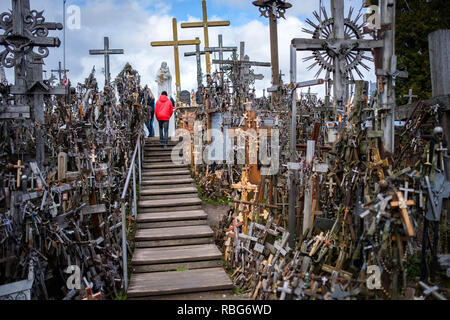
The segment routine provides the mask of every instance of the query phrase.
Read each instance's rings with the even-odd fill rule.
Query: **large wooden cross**
[[[196,51],[194,52],[188,52],[184,54],[186,58],[187,57],[192,56],[196,56],[197,68],[197,80],[198,90],[200,91],[203,86],[202,81],[202,74],[201,59],[201,55],[205,55],[205,51],[201,51],[200,48],[200,44],[196,44]],[[196,36],[196,40],[199,40],[198,36],[197,38]]]
[[[105,85],[108,86],[110,85],[110,55],[117,54],[124,54],[124,50],[122,49],[110,49],[109,46],[109,37],[104,37],[104,49],[102,50],[89,50],[89,54],[92,55],[104,55],[104,63],[105,81]]]
[[[208,21],[207,14],[207,9],[206,0],[202,0],[203,14],[203,22],[182,23],[181,26],[183,28],[204,28],[204,46],[209,48],[209,42],[208,27],[214,27],[229,26],[231,21]],[[210,53],[207,51],[205,55],[206,59],[206,71],[209,75],[211,72],[211,68]]]
[[[173,26],[173,41],[157,41],[151,42],[151,47],[169,46],[173,46],[174,48],[175,69],[176,81],[176,86],[177,96],[178,98],[181,91],[180,76],[179,53],[178,47],[186,45],[196,45],[200,44],[200,40],[196,39],[196,40],[178,40],[177,22],[177,18],[173,18],[172,22]]]

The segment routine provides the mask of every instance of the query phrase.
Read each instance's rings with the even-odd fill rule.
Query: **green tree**
[[[397,105],[403,105],[407,103],[408,99],[402,96],[408,94],[409,87],[413,90],[413,94],[417,95],[419,100],[429,99],[432,95],[431,77],[430,68],[428,42],[428,35],[432,32],[441,29],[450,29],[450,7],[447,0],[396,0],[396,42],[397,70],[407,70],[410,76],[405,79],[397,77],[396,88]],[[374,0],[371,4],[377,4],[378,0]]]

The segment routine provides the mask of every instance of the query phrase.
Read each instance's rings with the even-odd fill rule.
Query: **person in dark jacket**
[[[155,113],[155,99],[150,89],[149,89],[147,85],[144,89],[144,93],[143,100],[141,104],[145,106],[146,108],[146,120],[150,122],[145,122],[145,124],[149,132],[149,136],[147,137],[154,137],[155,135],[153,124]]]
[[[163,91],[159,99],[156,104],[155,110],[155,114],[157,119],[159,123],[160,141],[161,145],[164,145],[164,148],[167,149],[168,141],[169,121],[172,116],[174,111],[172,102],[169,99],[166,91]]]

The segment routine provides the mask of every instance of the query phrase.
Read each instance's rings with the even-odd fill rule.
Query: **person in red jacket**
[[[155,110],[155,114],[159,124],[160,142],[166,150],[168,147],[168,141],[169,121],[172,116],[174,111],[172,102],[168,97],[167,92],[163,91],[159,99],[156,104]]]

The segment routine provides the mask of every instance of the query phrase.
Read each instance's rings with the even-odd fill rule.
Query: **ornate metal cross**
[[[363,54],[364,51],[370,51],[374,48],[380,48],[383,44],[383,40],[366,40],[362,39],[362,33],[357,22],[360,18],[361,14],[352,19],[353,8],[347,17],[344,16],[344,0],[333,0],[331,4],[332,17],[328,17],[325,9],[321,9],[325,20],[323,22],[316,11],[314,14],[318,20],[320,25],[313,24],[309,19],[305,21],[315,29],[313,31],[305,29],[303,31],[313,35],[313,39],[292,39],[292,45],[298,51],[313,51],[313,56],[304,59],[307,60],[315,58],[316,62],[311,67],[318,65],[320,69],[316,75],[317,76],[324,70],[333,73],[334,87],[334,99],[335,107],[343,107],[346,103],[345,99],[346,77],[353,78],[352,71],[354,70],[361,76],[358,66],[368,69],[368,67],[361,61],[365,59],[372,61],[372,58]]]
[[[187,57],[196,55],[197,65],[197,76],[198,90],[200,91],[203,85],[202,82],[202,76],[201,59],[201,55],[205,55],[205,51],[201,51],[200,48],[200,44],[196,44],[196,51],[194,52],[188,52],[184,54],[186,58]],[[198,37],[195,39],[200,41]]]
[[[256,0],[258,1],[253,1],[253,5],[257,6],[262,16],[269,18],[270,30],[271,57],[272,71],[272,86],[277,86],[281,84],[279,70],[278,43],[277,23],[277,19],[283,18],[286,10],[292,7],[290,3],[280,0]]]
[[[209,42],[208,27],[214,27],[229,26],[231,21],[208,21],[207,14],[207,9],[206,0],[202,0],[203,16],[203,22],[182,23],[181,26],[183,28],[204,28],[204,43],[205,47],[209,47]],[[210,53],[206,52],[206,71],[209,75],[211,72],[211,68]]]
[[[176,86],[177,96],[178,98],[181,91],[180,76],[179,54],[178,47],[184,45],[196,45],[200,44],[200,40],[196,39],[197,40],[178,40],[177,19],[173,17],[173,41],[157,41],[151,42],[151,46],[155,47],[164,46],[173,46],[174,48],[175,69],[176,79]]]
[[[109,46],[109,37],[104,37],[104,49],[102,50],[89,50],[89,54],[92,55],[104,55],[105,75],[105,85],[108,86],[110,85],[110,55],[117,54],[124,54],[124,50],[122,49],[110,49]]]

